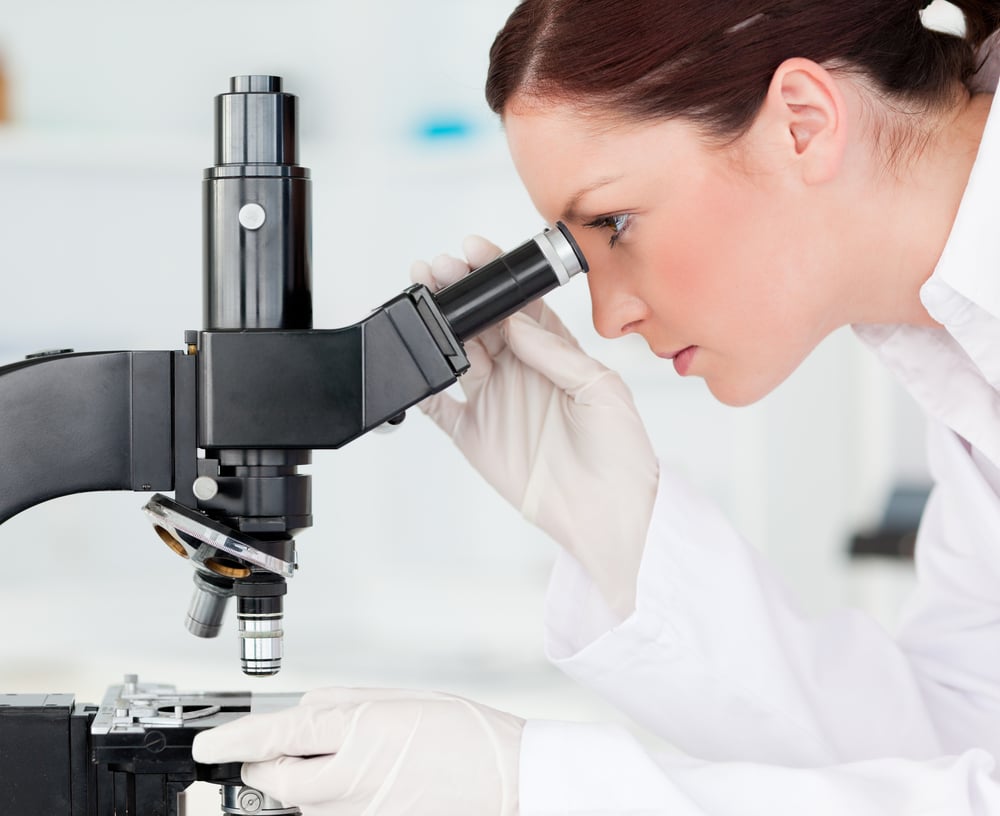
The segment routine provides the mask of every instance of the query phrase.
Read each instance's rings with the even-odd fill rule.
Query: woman
[[[205,761],[244,760],[246,780],[312,813],[1000,813],[1000,783],[992,773],[1000,748],[1000,445],[1000,179],[1000,113],[990,114],[998,71],[985,48],[1000,23],[1000,2],[955,0],[967,19],[965,38],[926,30],[913,0],[718,0],[714,2],[524,0],[493,46],[486,97],[503,120],[515,166],[544,218],[567,221],[588,257],[595,327],[607,338],[637,332],[682,375],[703,377],[716,398],[736,406],[752,402],[777,386],[827,333],[848,323],[900,377],[931,417],[930,460],[936,483],[917,542],[920,589],[895,640],[855,613],[812,622],[797,615],[770,573],[711,506],[658,466],[623,383],[581,352],[551,313],[538,306],[471,344],[465,402],[435,396],[425,407],[487,479],[564,547],[548,599],[548,647],[553,660],[692,757],[653,757],[620,729],[584,724],[528,722],[450,696],[347,690],[314,692],[294,711],[246,719],[198,739],[195,756]],[[469,268],[452,258],[414,269],[417,280],[444,285]],[[477,239],[465,247],[474,267],[497,251]]]

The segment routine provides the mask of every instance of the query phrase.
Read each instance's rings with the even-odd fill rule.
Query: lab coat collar
[[[896,374],[929,416],[941,421],[978,449],[994,464],[1000,466],[1000,394],[984,377],[983,367],[992,360],[995,366],[997,359],[997,349],[984,359],[975,361],[948,330],[896,325],[859,325],[853,327],[857,335],[876,352],[886,365]],[[981,322],[972,324],[972,334],[979,330],[979,346],[988,347],[991,337],[994,347],[1000,343],[1000,321],[980,310]]]

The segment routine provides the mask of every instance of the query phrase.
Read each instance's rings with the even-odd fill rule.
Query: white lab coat
[[[563,554],[555,567],[547,602],[547,649],[552,660],[575,679],[601,693],[641,724],[688,755],[652,755],[621,727],[529,720],[522,739],[521,816],[556,814],[759,814],[768,816],[832,814],[1000,814],[1000,775],[994,768],[1000,753],[1000,106],[995,105],[968,186],[940,263],[921,291],[922,302],[943,329],[896,326],[856,326],[857,334],[895,371],[930,416],[929,459],[935,486],[920,527],[916,555],[919,584],[904,623],[895,638],[855,610],[813,620],[799,614],[771,570],[707,501],[669,473],[663,473],[638,579],[636,612],[623,622],[617,621],[578,562]]]

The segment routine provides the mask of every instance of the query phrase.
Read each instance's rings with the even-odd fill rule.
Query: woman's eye
[[[631,219],[630,214],[616,214],[614,215],[602,216],[586,224],[586,227],[611,229],[612,233],[609,239],[609,246],[613,248],[623,234],[627,229]]]

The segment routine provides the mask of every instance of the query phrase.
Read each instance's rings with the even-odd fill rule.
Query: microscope
[[[187,611],[186,626],[196,637],[217,637],[229,599],[235,598],[241,668],[248,676],[274,676],[282,667],[283,599],[298,567],[294,537],[312,525],[310,477],[298,469],[310,463],[313,449],[337,449],[379,426],[400,424],[410,406],[454,383],[469,367],[463,343],[588,268],[566,225],[560,223],[436,293],[414,284],[354,325],[327,331],[312,328],[310,171],[298,163],[297,97],[284,91],[280,76],[237,76],[215,100],[215,162],[203,175],[203,329],[185,332],[181,349],[166,351],[45,352],[0,368],[0,522],[48,499],[87,491],[128,490],[153,493],[143,508],[158,538],[193,567],[194,593]],[[195,780],[220,784],[224,812],[232,814],[292,814],[299,813],[241,785],[238,766],[199,766],[190,757],[194,734],[246,713],[294,704],[295,696],[239,692],[185,693],[127,676],[97,705],[77,704],[72,695],[0,695],[0,805],[4,813],[56,816],[178,816],[178,795]]]

